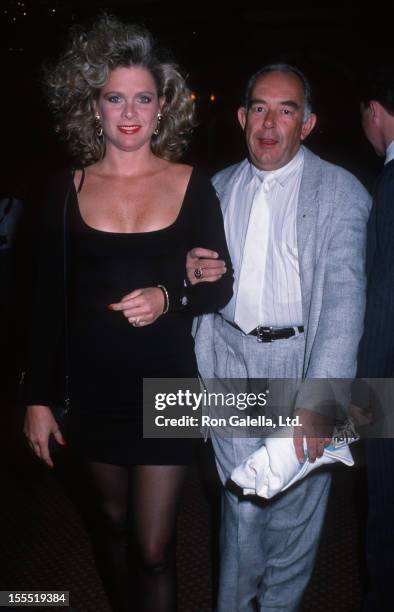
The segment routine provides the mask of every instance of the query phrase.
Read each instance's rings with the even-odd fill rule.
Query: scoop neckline
[[[140,236],[138,235],[147,236],[162,233],[173,229],[178,223],[183,213],[188,195],[193,176],[195,172],[195,167],[193,167],[188,181],[181,205],[176,218],[172,223],[162,228],[155,230],[139,232],[115,232],[97,229],[86,223],[81,213],[79,203],[78,195],[73,178],[72,179],[72,187],[76,205],[77,212],[80,220],[85,229],[89,230],[91,232],[111,236]]]

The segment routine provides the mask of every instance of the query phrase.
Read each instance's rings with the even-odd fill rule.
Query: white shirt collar
[[[386,150],[386,154],[385,165],[387,164],[394,159],[394,139],[388,146]]]
[[[256,176],[262,181],[263,181],[269,178],[270,182],[274,180],[278,182],[281,187],[284,187],[288,179],[299,169],[303,162],[304,158],[304,154],[303,147],[300,147],[295,156],[284,166],[275,170],[268,171],[266,170],[261,170],[254,166],[255,165],[250,164],[252,172],[251,173],[253,177]]]

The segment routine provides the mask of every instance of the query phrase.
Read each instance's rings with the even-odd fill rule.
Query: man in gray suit
[[[249,80],[243,105],[237,113],[246,138],[250,158],[217,174],[213,180],[222,207],[228,244],[234,268],[234,297],[219,314],[200,317],[197,327],[196,348],[202,378],[294,379],[299,381],[292,406],[301,423],[294,436],[294,450],[300,462],[304,461],[304,435],[310,461],[321,456],[331,436],[320,428],[324,417],[316,411],[313,379],[352,378],[355,374],[357,349],[363,326],[365,282],[364,267],[365,233],[371,199],[356,178],[343,169],[323,161],[300,144],[315,126],[316,116],[311,112],[309,83],[297,68],[282,64],[265,66]],[[258,609],[265,612],[292,612],[297,610],[312,571],[330,486],[330,473],[315,472],[281,495],[262,504],[236,494],[226,485],[233,469],[262,444],[262,438],[242,438],[222,435],[218,428],[211,433],[219,474],[224,486],[220,543],[221,559],[218,612],[247,612]],[[188,258],[188,275],[191,282],[214,281],[221,273],[221,263],[204,249],[193,249]]]

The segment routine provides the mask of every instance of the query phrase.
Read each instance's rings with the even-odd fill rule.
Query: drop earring
[[[160,129],[160,125],[162,118],[162,114],[159,112],[157,116],[157,121],[156,128],[153,133],[157,136],[159,133]]]
[[[96,112],[95,119],[96,134],[98,138],[102,138],[103,136],[103,131],[101,122],[101,118],[99,114],[97,113]]]

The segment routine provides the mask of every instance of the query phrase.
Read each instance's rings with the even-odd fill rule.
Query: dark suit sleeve
[[[170,295],[170,311],[181,310],[193,315],[214,312],[224,307],[231,298],[233,282],[233,271],[226,241],[222,215],[218,199],[209,179],[199,172],[194,171],[193,200],[191,223],[193,228],[189,250],[196,247],[201,247],[213,250],[219,254],[219,258],[226,262],[227,271],[217,282],[202,282],[192,286],[188,284],[184,287],[177,290],[172,289]]]
[[[368,273],[367,298],[364,332],[360,345],[358,365],[358,376],[372,378],[393,376],[394,367],[394,164],[390,168],[385,170],[375,192],[373,213],[375,217],[373,225],[369,228],[368,249],[373,239],[375,246],[374,252],[371,256],[371,260]],[[374,236],[370,236],[372,232],[376,232]]]

